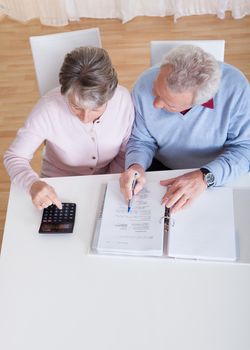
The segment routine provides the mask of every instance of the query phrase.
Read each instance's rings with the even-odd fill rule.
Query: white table
[[[63,201],[72,201],[77,203],[77,213],[74,233],[70,235],[41,235],[37,233],[42,213],[33,207],[28,195],[13,185],[11,189],[1,256],[0,273],[0,348],[4,350],[165,350],[181,350],[185,349],[200,350],[250,350],[250,175],[242,178],[234,184],[234,191],[236,230],[239,234],[241,251],[240,262],[232,263],[203,262],[155,258],[114,257],[90,255],[89,251],[97,210],[97,204],[100,200],[103,186],[109,179],[118,177],[118,175],[105,175],[48,179]],[[181,173],[181,171],[149,173],[147,178],[157,180],[167,178]]]

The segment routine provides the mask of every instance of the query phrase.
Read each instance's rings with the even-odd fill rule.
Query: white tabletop
[[[250,176],[243,177],[233,184],[234,192],[236,231],[239,236],[240,254],[240,262],[234,263],[203,262],[156,258],[142,258],[101,256],[88,254],[97,212],[97,203],[101,201],[103,186],[110,179],[119,175],[90,176],[49,179],[48,182],[54,186],[62,201],[76,202],[77,210],[74,234],[52,236],[37,234],[42,213],[33,207],[29,196],[13,185],[11,189],[1,256],[0,273],[0,349],[7,350],[152,350],[181,350],[185,349],[200,350],[250,350],[250,183]],[[182,172],[180,171],[148,173],[148,179],[166,179]]]

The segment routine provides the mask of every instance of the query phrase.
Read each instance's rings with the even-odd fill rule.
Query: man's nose
[[[158,97],[157,96],[154,100],[153,104],[155,108],[159,108],[160,109],[165,107],[165,105],[163,101]]]

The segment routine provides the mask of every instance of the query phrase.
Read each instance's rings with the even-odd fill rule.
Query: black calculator
[[[53,204],[43,210],[42,221],[39,229],[39,233],[43,233],[47,234],[54,233],[72,233],[74,227],[76,208],[76,203],[62,203],[62,209],[59,209]]]

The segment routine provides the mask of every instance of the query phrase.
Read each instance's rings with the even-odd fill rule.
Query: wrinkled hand
[[[134,194],[136,194],[140,192],[144,186],[146,181],[144,168],[138,164],[133,164],[130,168],[121,174],[120,179],[120,187],[121,191],[123,194],[126,201],[130,200],[133,196],[132,191],[132,184],[136,173],[136,185],[134,190]]]
[[[33,183],[30,189],[30,193],[32,200],[33,204],[40,210],[45,208],[52,204],[54,204],[60,209],[62,209],[62,204],[57,195],[53,187],[49,186],[46,182],[42,181],[35,181],[37,182]]]
[[[171,213],[174,213],[192,203],[193,200],[197,197],[204,191],[207,189],[207,186],[203,179],[203,175],[200,170],[196,170],[185,174],[171,179],[160,181],[160,184],[167,187],[166,193],[162,199],[162,204],[166,204],[166,207],[171,208]]]

